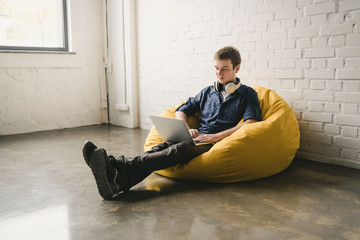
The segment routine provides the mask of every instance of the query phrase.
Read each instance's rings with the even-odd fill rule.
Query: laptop
[[[154,125],[160,136],[168,141],[174,142],[179,143],[177,142],[182,142],[184,141],[189,142],[195,145],[200,145],[209,144],[211,143],[206,143],[194,141],[190,134],[190,133],[187,128],[184,121],[179,119],[171,118],[156,116],[150,116],[151,119]]]

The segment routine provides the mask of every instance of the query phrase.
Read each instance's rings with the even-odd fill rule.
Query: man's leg
[[[195,146],[187,142],[183,142],[174,144],[174,143],[165,142],[168,147],[162,148],[162,144],[160,144],[151,149],[156,151],[150,151],[146,152],[140,156],[130,159],[129,163],[131,167],[132,172],[137,172],[148,171],[152,172],[158,170],[164,169],[178,164],[187,164],[191,160],[197,156],[209,150],[212,146],[214,145],[210,144]]]
[[[119,178],[120,176],[117,170],[113,168],[109,165],[108,157],[105,150],[101,148],[96,148],[92,153],[89,159],[89,165],[95,178],[99,193],[105,200],[110,200],[114,195],[120,191],[123,187],[124,182],[121,182]]]
[[[121,155],[115,158],[115,157],[111,155],[107,156],[106,151],[98,152],[97,151],[95,159],[107,159],[106,163],[103,162],[100,168],[97,162],[92,165],[96,166],[92,168],[90,164],[90,159],[92,154],[98,147],[90,141],[87,140],[84,145],[83,150],[83,156],[88,166],[93,170],[96,168],[93,172],[95,177],[99,179],[100,185],[105,179],[109,179],[109,183],[106,184],[111,186],[110,181],[113,185],[115,183],[114,189],[119,189],[119,191],[125,191],[129,190],[132,186],[141,181],[153,172],[151,171],[142,171],[134,170],[133,164],[128,161],[132,159],[128,159],[123,155]],[[143,154],[149,154],[161,151],[176,143],[170,142],[163,142],[159,144],[154,146],[148,151]],[[98,176],[97,172],[104,172],[104,169],[110,169],[106,171],[107,177],[105,178]],[[139,157],[135,157],[134,163],[138,161]],[[100,193],[106,200],[110,196],[104,197],[104,194]],[[121,182],[120,185],[115,182]],[[115,178],[120,178],[116,180]],[[100,161],[104,162],[104,160]]]
[[[133,186],[140,182],[148,176],[154,171],[168,168],[178,164],[186,164],[197,156],[209,150],[213,146],[212,144],[196,146],[186,142],[178,143],[176,144],[168,142],[164,142],[152,148],[152,150],[148,151],[141,155],[133,158],[127,158],[122,155],[118,157],[109,156],[109,160],[110,166],[118,171],[120,177],[121,177],[119,184],[124,185],[119,191],[127,191]]]
[[[127,158],[124,156],[120,156],[116,158],[112,156],[107,157],[105,149],[94,151],[95,157],[91,156],[90,166],[96,179],[100,195],[105,199],[110,199],[113,191],[117,191],[116,193],[129,190],[133,186],[141,181],[154,171],[164,169],[179,164],[185,164],[197,156],[209,150],[212,146],[212,144],[196,146],[189,143],[184,142],[176,144],[165,142],[154,147],[149,151],[139,156],[132,158]],[[94,161],[108,162],[100,164],[102,166],[93,169],[93,166],[100,165],[93,163]],[[107,178],[107,182],[103,180]],[[107,194],[101,194],[105,192]]]

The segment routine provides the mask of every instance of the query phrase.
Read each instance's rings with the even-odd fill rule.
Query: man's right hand
[[[199,133],[198,129],[189,129],[189,132],[192,137],[195,138],[199,135]]]

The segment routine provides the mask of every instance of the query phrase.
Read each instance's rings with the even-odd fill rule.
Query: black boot
[[[109,159],[105,150],[101,148],[96,148],[93,152],[90,157],[90,166],[96,181],[97,187],[100,194],[105,200],[109,200],[113,198],[113,196],[122,191],[126,190],[127,183],[123,181],[124,177],[124,174],[119,174],[117,169],[112,167],[109,163]]]

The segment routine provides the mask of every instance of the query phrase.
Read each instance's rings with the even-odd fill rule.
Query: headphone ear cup
[[[220,85],[219,81],[215,81],[214,84],[214,89],[219,92],[220,90],[221,92],[221,83]]]
[[[237,86],[232,82],[230,82],[226,84],[225,87],[225,92],[229,94],[232,94],[237,88]]]

